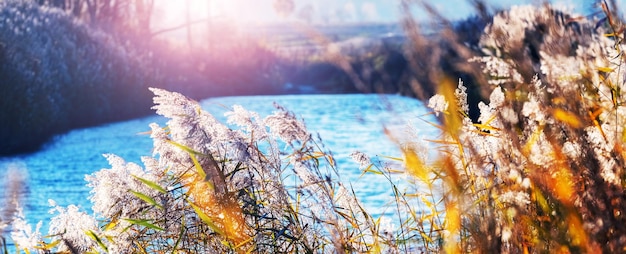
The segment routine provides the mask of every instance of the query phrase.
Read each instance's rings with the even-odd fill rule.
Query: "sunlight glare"
[[[232,25],[243,25],[251,23],[259,23],[276,21],[280,16],[273,9],[273,0],[179,0],[175,1],[167,0],[160,0],[155,2],[156,10],[155,16],[152,20],[156,23],[154,27],[165,28],[179,26],[186,23],[188,17],[191,22],[198,22],[210,19],[216,22],[226,22]]]

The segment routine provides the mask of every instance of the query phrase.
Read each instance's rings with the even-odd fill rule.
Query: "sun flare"
[[[156,12],[153,21],[157,23],[157,27],[164,28],[178,26],[182,25],[188,22],[198,23],[204,21],[224,22],[236,25],[242,25],[248,23],[255,23],[266,22],[275,20],[278,16],[273,8],[273,0],[180,0],[176,1],[166,0],[155,1]]]

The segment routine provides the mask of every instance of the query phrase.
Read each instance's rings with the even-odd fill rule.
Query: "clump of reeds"
[[[475,121],[469,118],[468,93],[463,83],[440,77],[438,92],[427,104],[440,118],[441,135],[430,144],[401,142],[403,158],[390,158],[403,164],[401,169],[358,152],[352,154],[365,173],[375,173],[387,178],[396,195],[391,207],[396,218],[373,218],[360,204],[350,188],[341,182],[332,156],[292,113],[278,106],[274,114],[265,118],[235,105],[228,114],[228,125],[219,122],[196,103],[179,94],[153,88],[157,113],[170,119],[166,126],[151,125],[151,136],[154,141],[154,156],[143,158],[144,166],[128,163],[115,155],[106,155],[112,166],[88,176],[95,216],[88,215],[74,207],[55,207],[58,215],[51,220],[50,239],[43,239],[37,230],[19,230],[18,248],[41,252],[54,249],[67,252],[156,253],[163,252],[292,253],[403,252],[556,253],[623,252],[626,245],[625,163],[626,113],[623,106],[625,80],[622,26],[604,2],[605,19],[592,21],[563,14],[548,7],[517,7],[494,16],[478,43],[485,51],[473,61],[482,67],[488,99],[477,106],[480,112]],[[409,184],[401,187],[394,178],[400,173],[410,175]],[[437,148],[435,152],[425,152],[429,146]]]
[[[19,250],[42,251],[54,250],[73,253],[94,252],[127,253],[191,252],[250,253],[376,252],[393,247],[386,245],[386,237],[379,232],[379,225],[363,208],[352,191],[340,181],[334,159],[306,129],[304,123],[280,106],[274,114],[264,118],[235,105],[228,114],[228,124],[217,121],[212,115],[201,109],[199,104],[179,94],[153,88],[156,112],[170,119],[165,127],[152,124],[151,136],[154,141],[154,157],[143,157],[144,167],[126,161],[114,155],[105,155],[112,166],[85,177],[90,186],[94,215],[89,215],[74,206],[64,208],[51,204],[57,214],[50,222],[49,238],[43,238],[38,231],[20,231],[25,237],[14,239]]]
[[[410,221],[418,226],[414,232],[423,236],[424,246],[431,251],[528,253],[532,252],[607,253],[623,252],[626,245],[626,233],[624,212],[626,208],[624,130],[625,117],[623,103],[625,96],[622,92],[624,85],[623,25],[612,15],[607,4],[602,2],[605,18],[593,21],[555,11],[548,6],[536,7],[513,7],[510,11],[497,14],[486,28],[479,43],[484,51],[482,56],[473,59],[482,65],[487,83],[481,84],[488,93],[489,103],[479,103],[480,115],[474,123],[468,116],[467,92],[463,84],[444,79],[439,84],[439,94],[430,99],[429,105],[441,118],[442,135],[435,143],[439,149],[439,157],[430,163],[409,147],[404,151],[407,170],[433,193],[423,192],[415,199],[427,209]]]

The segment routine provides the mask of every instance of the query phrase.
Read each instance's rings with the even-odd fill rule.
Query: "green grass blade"
[[[197,206],[192,202],[188,200],[187,199],[188,202],[192,207],[201,219],[204,222],[215,232],[220,235],[225,235],[223,231],[218,227],[217,226],[208,215],[207,215]]]
[[[60,239],[58,240],[53,241],[50,243],[44,244],[43,246],[43,250],[49,250],[57,246],[61,241]]]
[[[149,187],[160,192],[161,193],[166,194],[167,192],[165,189],[158,184],[152,181],[139,177],[135,175],[132,175],[134,178],[140,181],[145,184]]]
[[[201,179],[206,179],[206,174],[204,170],[196,158],[194,154],[190,153],[189,155],[193,162],[195,169],[196,167],[197,172]]]
[[[167,142],[191,154],[199,155],[203,155],[202,154],[196,151],[189,147],[182,144],[178,143],[174,141],[169,141]]]
[[[188,147],[173,141],[169,141],[171,144],[187,152],[192,160],[195,168],[196,168],[197,172],[202,179],[206,179],[206,174],[204,170],[197,159],[195,155],[200,155],[202,154]]]
[[[132,224],[141,226],[159,231],[164,231],[164,229],[153,224],[148,220],[142,219],[130,219],[128,218],[123,220],[127,221]]]
[[[180,243],[181,242],[185,232],[186,227],[185,224],[185,218],[184,216],[180,219],[182,219],[181,224],[181,230],[177,240],[176,241],[176,242],[172,249],[172,254],[175,254],[178,247]]]
[[[96,242],[104,251],[108,253],[109,252],[107,247],[106,246],[102,241],[92,230],[89,230],[85,232],[87,235],[88,236]]]
[[[4,251],[3,253],[9,253],[8,250],[6,242],[6,239],[4,237],[0,236],[0,240],[2,241],[3,252]]]
[[[155,206],[160,209],[164,209],[162,205],[158,204],[154,199],[145,194],[131,190],[129,190],[132,194],[148,203],[149,204],[153,206]]]

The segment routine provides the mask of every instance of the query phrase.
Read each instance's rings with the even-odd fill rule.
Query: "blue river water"
[[[397,157],[402,157],[397,143],[391,141],[384,132],[385,127],[398,138],[414,139],[417,137],[433,139],[437,134],[437,130],[425,121],[435,122],[422,103],[414,99],[393,95],[372,95],[354,94],[352,95],[298,95],[227,97],[208,99],[201,102],[204,109],[212,113],[219,119],[226,119],[223,115],[233,105],[238,104],[251,111],[256,111],[263,117],[269,115],[275,110],[273,103],[277,103],[292,111],[300,118],[304,120],[310,132],[318,133],[327,149],[334,155],[342,181],[351,185],[366,208],[371,209],[374,215],[384,213],[384,208],[392,194],[389,182],[380,175],[370,174],[362,175],[358,164],[348,156],[356,149],[373,157],[379,155]],[[156,115],[148,117],[95,127],[75,130],[57,137],[40,152],[18,157],[0,158],[0,176],[6,180],[5,174],[11,169],[20,171],[26,182],[25,194],[21,204],[27,219],[33,226],[39,221],[44,221],[42,231],[43,235],[47,233],[47,222],[53,215],[49,213],[50,207],[48,200],[53,199],[59,206],[77,205],[90,214],[89,189],[86,185],[85,176],[104,168],[110,168],[102,154],[113,153],[140,165],[140,156],[151,156],[152,141],[145,132],[149,130],[149,124],[155,122],[164,125],[167,119]],[[0,200],[0,208],[7,200]],[[0,189],[5,189],[4,183],[0,183]],[[414,128],[405,128],[408,124]]]

